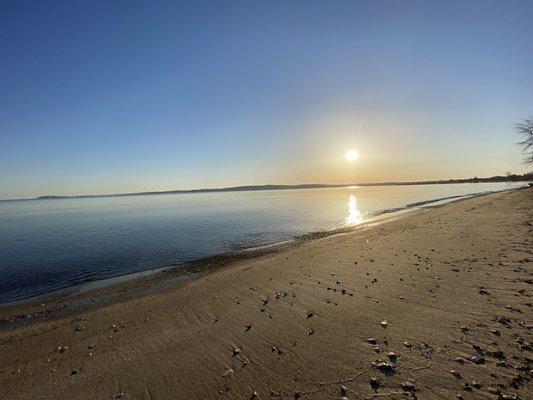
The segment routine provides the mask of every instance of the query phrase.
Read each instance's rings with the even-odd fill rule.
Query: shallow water
[[[292,238],[297,235],[359,223],[381,211],[393,209],[417,202],[517,187],[522,184],[494,183],[363,187],[161,195],[152,196],[0,202],[0,303],[23,299],[90,281],[167,266],[174,265],[228,251],[271,244]]]

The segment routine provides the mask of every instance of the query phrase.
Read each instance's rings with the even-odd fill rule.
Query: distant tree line
[[[495,176],[483,178],[473,177],[474,178],[456,179],[444,180],[433,182],[436,183],[473,183],[496,182],[508,182],[529,181],[533,181],[533,172],[529,172],[522,174],[514,174],[507,172],[505,176]]]

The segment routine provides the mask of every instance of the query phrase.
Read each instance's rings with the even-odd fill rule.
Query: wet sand
[[[0,399],[296,399],[370,399],[374,398],[465,399],[531,399],[533,315],[531,298],[533,279],[533,188],[480,196],[430,209],[384,224],[361,228],[349,233],[310,240],[256,257],[222,262],[226,267],[179,283],[171,283],[143,293],[133,291],[134,285],[152,285],[148,280],[123,285],[125,295],[94,304],[70,314],[52,313],[45,319],[23,324],[5,325],[0,332]],[[2,321],[36,312],[40,305],[31,304],[0,310]],[[100,290],[87,296],[103,295]]]

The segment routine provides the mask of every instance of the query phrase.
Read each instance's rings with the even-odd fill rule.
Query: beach
[[[533,188],[489,194],[415,211],[379,224],[366,224],[343,233],[310,239],[255,256],[222,261],[223,266],[212,265],[210,271],[162,285],[158,279],[127,282],[116,289],[123,295],[112,297],[112,288],[78,295],[87,303],[77,311],[41,313],[39,318],[26,317],[38,314],[41,307],[54,310],[54,304],[67,304],[70,299],[48,299],[43,305],[34,303],[0,308],[0,399],[278,399],[402,399],[408,397],[423,399],[531,399],[533,358],[533,314],[531,301],[533,278]],[[105,293],[107,301],[90,301]],[[136,285],[144,286],[147,290],[135,291]]]

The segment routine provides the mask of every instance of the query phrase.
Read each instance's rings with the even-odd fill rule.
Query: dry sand
[[[14,326],[4,323],[0,333],[0,399],[270,399],[370,399],[375,398],[464,399],[532,398],[532,260],[533,188],[493,194],[437,207],[377,226],[359,228],[350,233],[308,241],[297,246],[252,259],[238,261],[218,271],[152,292],[94,305],[70,315],[49,315],[46,320]],[[2,319],[34,309],[36,305],[0,310]]]

